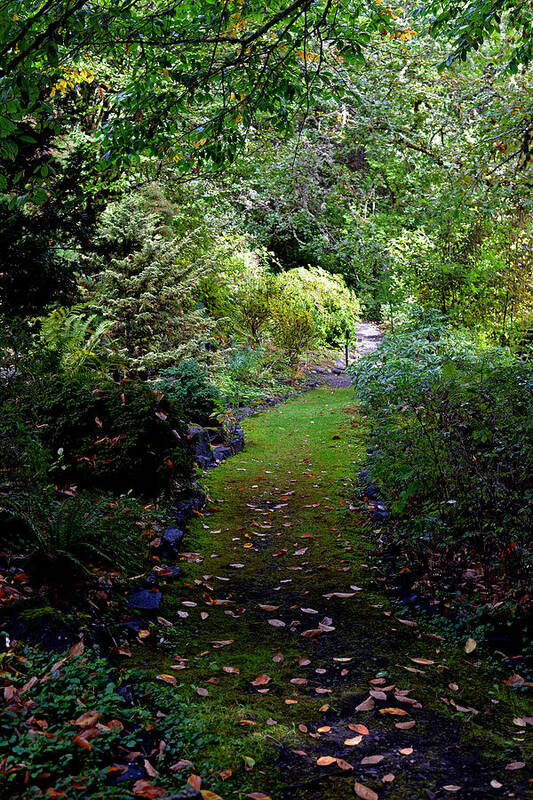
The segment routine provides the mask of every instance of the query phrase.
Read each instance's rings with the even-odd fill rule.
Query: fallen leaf
[[[378,795],[372,790],[366,786],[356,781],[354,785],[354,790],[357,796],[362,800],[379,800]]]
[[[278,663],[282,662],[284,659],[283,652],[279,651],[274,654],[273,659],[272,657],[273,662]]]
[[[222,798],[217,794],[208,790],[201,790],[200,794],[202,795],[203,800],[222,800]]]
[[[281,628],[286,626],[286,623],[278,619],[269,619],[267,623],[274,627]]]
[[[260,792],[254,792],[246,795],[247,798],[251,798],[251,800],[272,800],[271,796],[265,794]]]
[[[394,781],[395,777],[396,776],[392,773],[388,773],[382,777],[382,782],[385,783],[390,783]]]
[[[200,791],[202,783],[202,778],[197,775],[193,774],[187,779],[187,783],[191,786],[198,791]]]
[[[415,657],[411,657],[410,660],[415,663],[423,665],[433,665],[435,662],[432,660],[424,658]]]
[[[407,715],[407,712],[405,710],[397,708],[383,708],[385,709],[380,709],[380,713],[384,714],[388,714],[392,715],[401,716]]]
[[[91,727],[95,725],[102,716],[102,713],[97,712],[93,711],[88,711],[83,714],[77,718],[74,722],[75,725],[82,727]]]
[[[196,692],[198,696],[205,697],[209,696],[209,692],[207,689],[200,687],[201,688],[197,688]]]
[[[416,725],[416,721],[412,720],[411,721],[401,722],[397,722],[395,723],[395,727],[401,730],[406,730],[410,729]]]
[[[384,755],[375,755],[371,756],[368,756],[363,758],[360,763],[363,765],[371,765],[376,764],[381,762],[385,757]]]
[[[252,771],[255,765],[255,761],[252,757],[248,756],[243,756],[244,766],[245,771]]]
[[[355,709],[356,712],[359,712],[371,710],[375,707],[375,702],[373,698],[369,697],[364,701],[359,704]]]
[[[352,770],[354,769],[353,765],[341,758],[337,758],[339,759],[336,759],[337,763],[337,765],[341,770],[345,771]]]
[[[354,746],[360,744],[360,743],[363,739],[363,738],[360,734],[359,736],[344,740],[344,745],[346,746]]]
[[[459,791],[463,787],[456,785],[452,784],[450,785],[446,785],[442,787],[445,791],[451,792],[455,792]]]
[[[361,724],[354,724],[350,723],[348,726],[349,729],[363,735],[369,735],[369,730],[365,725]]]
[[[230,666],[222,666],[222,671],[228,674],[236,674],[240,673],[240,669],[236,667]]]
[[[278,610],[279,606],[278,605],[258,604],[259,608],[266,611],[271,611]]]
[[[465,652],[468,654],[472,653],[476,648],[477,646],[477,642],[473,638],[469,637],[466,642],[465,645]]]
[[[177,679],[175,676],[166,674],[161,674],[156,676],[156,679],[172,685],[177,685]]]
[[[322,756],[317,759],[317,765],[322,766],[327,766],[332,764],[336,762],[337,758],[330,756]]]
[[[170,771],[179,771],[191,767],[193,767],[193,763],[189,760],[185,759],[182,759],[169,767]]]
[[[167,794],[166,790],[159,788],[153,786],[149,780],[142,779],[135,782],[132,789],[133,794],[143,797],[150,798],[157,798]]]
[[[271,677],[267,674],[263,673],[263,674],[258,675],[254,680],[250,682],[253,686],[262,686],[266,685],[271,681]]]
[[[502,788],[502,784],[496,780],[494,778],[490,783],[491,787],[494,788],[499,789],[497,788]]]
[[[411,747],[407,747],[409,748],[400,748],[398,752],[403,755],[409,755],[413,753],[413,748]]]
[[[506,765],[505,769],[508,770],[516,770],[521,769],[525,766],[525,762],[522,762],[516,761],[514,762],[510,762],[510,763]]]

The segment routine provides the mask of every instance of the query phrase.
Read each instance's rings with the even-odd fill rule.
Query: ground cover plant
[[[0,22],[0,687],[0,793],[10,798],[181,797],[209,800],[313,800],[528,796],[531,666],[533,230],[531,215],[532,9],[519,2],[431,2],[399,8],[374,0],[224,0],[116,0],[6,0]]]

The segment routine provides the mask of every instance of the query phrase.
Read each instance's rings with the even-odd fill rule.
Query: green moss
[[[507,735],[513,717],[525,713],[523,703],[505,687],[494,688],[494,677],[453,645],[433,638],[421,627],[408,627],[396,621],[396,613],[375,578],[372,562],[373,539],[363,532],[363,519],[350,506],[354,479],[365,451],[367,431],[350,404],[351,390],[320,389],[245,421],[246,451],[203,476],[210,503],[188,532],[185,547],[192,555],[183,559],[184,578],[165,594],[160,612],[174,627],[157,628],[162,641],[149,645],[151,637],[134,651],[134,662],[146,664],[149,675],[175,674],[179,685],[167,689],[183,695],[200,721],[216,736],[195,755],[195,770],[203,775],[207,786],[225,796],[261,790],[285,797],[294,782],[294,797],[306,797],[306,791],[321,792],[320,797],[336,799],[352,793],[353,776],[340,775],[331,782],[316,775],[314,760],[331,746],[326,735],[314,740],[297,727],[306,723],[312,732],[319,723],[339,731],[336,750],[358,762],[361,750],[342,751],[348,723],[368,720],[379,746],[394,750],[413,741],[421,751],[439,730],[461,748],[475,747],[490,757],[499,750],[499,758],[516,755],[521,746]],[[394,716],[354,714],[355,705],[368,694],[368,680],[378,675],[412,694],[422,704],[414,731],[397,731]],[[314,640],[300,635],[303,630],[316,628],[323,616],[331,616],[335,630]],[[295,757],[289,774],[272,766],[293,750],[304,750],[309,757]],[[351,598],[323,598],[332,591],[347,592],[352,584],[360,588]],[[459,713],[441,698],[479,710],[479,715]],[[386,796],[398,798],[409,784],[399,778]],[[263,672],[271,679],[263,688],[250,683]],[[231,767],[234,775],[223,784],[216,773]],[[244,771],[244,755],[256,760],[252,772]],[[410,659],[422,657],[436,663],[419,667]],[[179,657],[187,658],[186,669],[173,671]],[[269,626],[267,619],[282,619],[286,627]],[[423,757],[439,759],[437,744]],[[491,699],[498,699],[497,714],[491,714]],[[305,686],[291,683],[293,678],[307,678]],[[277,650],[283,653],[283,661],[272,661]],[[310,665],[299,665],[299,657],[309,657]],[[212,600],[229,600],[229,605],[213,605]],[[227,674],[223,667],[236,667],[240,672]],[[316,687],[331,689],[331,693],[317,694]],[[198,696],[197,689],[208,689],[209,696]],[[319,614],[306,614],[301,607],[315,609]],[[333,658],[352,657],[345,665]],[[232,641],[218,648],[213,641]],[[268,611],[259,604],[280,606]],[[448,688],[457,682],[458,692]]]

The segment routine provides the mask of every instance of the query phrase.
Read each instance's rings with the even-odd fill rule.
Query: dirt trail
[[[407,612],[395,612],[380,589],[381,583],[372,568],[372,542],[362,534],[363,515],[351,507],[354,480],[366,446],[366,433],[352,406],[352,390],[324,387],[245,421],[247,449],[206,476],[211,501],[187,537],[183,580],[165,593],[160,613],[174,625],[163,630],[160,645],[149,657],[155,671],[178,676],[176,689],[187,696],[212,735],[194,756],[192,771],[203,778],[203,786],[225,799],[268,796],[276,800],[336,800],[355,797],[355,781],[374,792],[358,796],[370,798],[490,798],[528,796],[525,770],[505,770],[507,763],[520,760],[520,730],[513,723],[513,708],[476,658],[422,630]],[[141,652],[147,665],[148,649]]]

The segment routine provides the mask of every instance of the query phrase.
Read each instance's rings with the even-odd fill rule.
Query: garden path
[[[525,770],[514,767],[521,728],[514,726],[512,701],[498,690],[475,653],[467,655],[463,645],[444,640],[405,610],[392,606],[383,588],[385,580],[372,565],[375,542],[365,529],[371,510],[366,502],[354,503],[354,485],[366,447],[367,431],[353,404],[352,390],[322,387],[245,421],[246,450],[205,475],[210,501],[189,532],[183,557],[184,577],[165,596],[159,613],[173,625],[163,629],[157,649],[144,644],[135,656],[162,678],[175,675],[178,686],[168,685],[168,692],[181,691],[208,732],[199,752],[183,751],[182,758],[194,761],[174,774],[197,784],[201,778],[206,797],[288,800],[395,799],[527,797]]]

